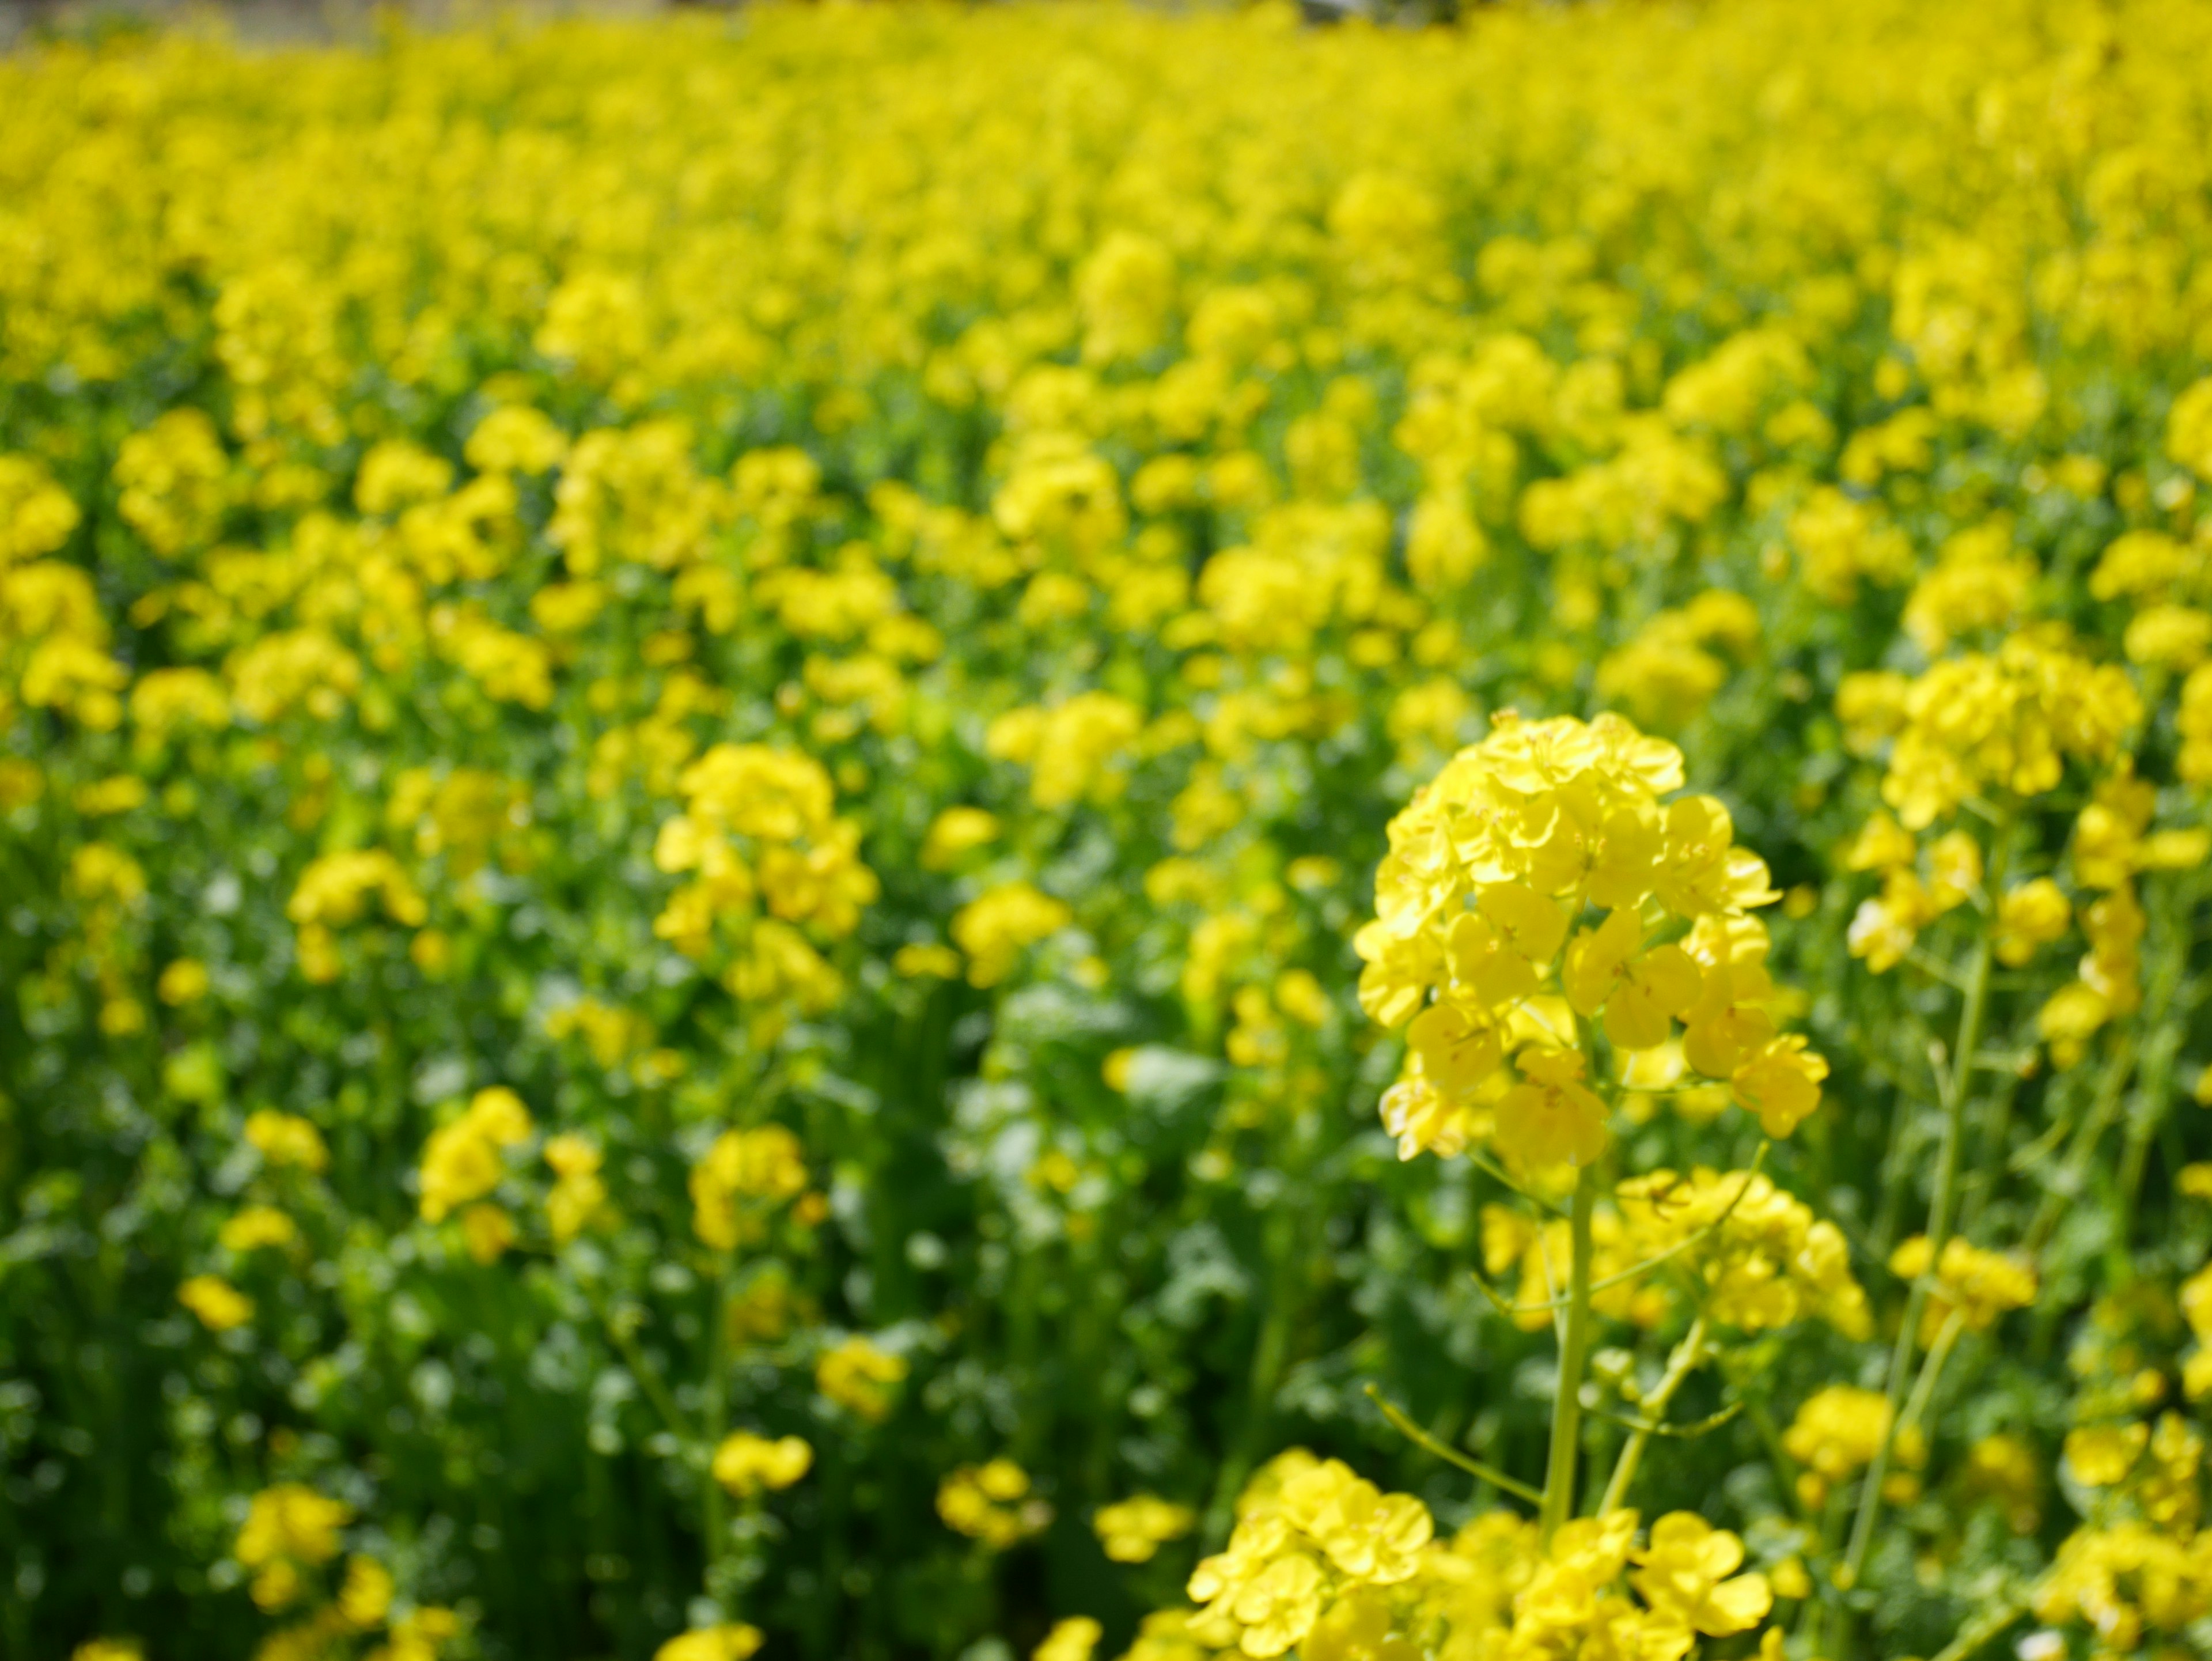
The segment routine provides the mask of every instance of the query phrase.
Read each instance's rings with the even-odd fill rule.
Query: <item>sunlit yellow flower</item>
[[[726,1437],[714,1452],[710,1469],[714,1480],[740,1497],[763,1490],[787,1488],[803,1478],[813,1463],[813,1449],[801,1438],[788,1435],[771,1440],[744,1431]]]

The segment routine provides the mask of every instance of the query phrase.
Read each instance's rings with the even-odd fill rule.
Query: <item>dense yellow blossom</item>
[[[1619,1050],[1650,1050],[1684,1025],[1684,1053],[1696,1071],[1724,1080],[1771,1135],[1787,1135],[1817,1104],[1826,1064],[1777,1029],[1761,948],[1732,944],[1747,908],[1778,898],[1758,858],[1735,845],[1728,812],[1710,796],[1660,800],[1683,783],[1680,752],[1613,716],[1525,723],[1501,715],[1489,739],[1463,751],[1390,824],[1391,853],[1376,877],[1377,917],[1359,932],[1361,1004],[1381,1023],[1407,1027],[1413,1063],[1383,1109],[1407,1154],[1455,1136],[1454,1117],[1480,1104],[1500,1152],[1528,1164],[1589,1163],[1607,1142],[1605,1104],[1586,1082],[1589,1022]],[[1653,940],[1651,934],[1689,925],[1688,934]],[[1591,909],[1604,916],[1569,934]]]
[[[866,1337],[855,1334],[823,1353],[816,1367],[816,1384],[825,1397],[867,1422],[878,1422],[888,1416],[894,1403],[896,1388],[907,1376],[910,1367],[904,1358],[879,1348]]]
[[[758,1629],[746,1623],[726,1623],[685,1632],[661,1645],[655,1652],[655,1661],[746,1661],[759,1651],[764,1638]]]
[[[996,1550],[1005,1550],[1049,1524],[1053,1513],[1050,1505],[1032,1493],[1030,1475],[1010,1459],[1000,1457],[979,1466],[963,1466],[948,1474],[939,1485],[936,1500],[937,1512],[947,1526]]]
[[[723,1131],[692,1169],[689,1184],[694,1207],[693,1230],[702,1241],[720,1251],[734,1249],[746,1238],[747,1216],[740,1202],[772,1206],[787,1202],[804,1191],[807,1179],[803,1149],[796,1136],[782,1126],[771,1124],[751,1129]]]
[[[1138,1563],[1150,1561],[1165,1542],[1182,1537],[1196,1524],[1196,1515],[1189,1508],[1148,1494],[1141,1494],[1101,1508],[1093,1517],[1093,1525],[1108,1557],[1116,1562]]]
[[[202,1274],[188,1280],[179,1288],[178,1298],[210,1331],[223,1332],[252,1320],[256,1307],[253,1300],[217,1276]]]
[[[736,1494],[747,1495],[765,1489],[783,1489],[799,1481],[812,1465],[812,1447],[801,1438],[788,1435],[773,1439],[739,1431],[725,1439],[714,1451],[710,1469],[714,1479]]]
[[[459,1116],[433,1133],[424,1145],[419,1172],[419,1210],[425,1221],[438,1222],[460,1207],[489,1194],[503,1176],[502,1153],[529,1139],[533,1129],[531,1116],[517,1094],[502,1086],[478,1091]]]
[[[1715,1321],[1747,1331],[1771,1329],[1815,1315],[1850,1337],[1864,1337],[1872,1328],[1864,1293],[1850,1275],[1848,1247],[1840,1230],[1759,1173],[1695,1171],[1685,1177],[1662,1169],[1622,1183],[1617,1191],[1636,1256],[1640,1260],[1669,1252],[1705,1285],[1707,1311]]]
[[[2016,1258],[1978,1248],[1955,1234],[1946,1240],[1939,1256],[1925,1235],[1911,1237],[1893,1251],[1889,1264],[1892,1273],[1908,1280],[1935,1272],[1923,1316],[1923,1342],[1931,1342],[1954,1313],[1967,1331],[1985,1331],[2004,1311],[2032,1304],[2038,1288],[2034,1269]]]

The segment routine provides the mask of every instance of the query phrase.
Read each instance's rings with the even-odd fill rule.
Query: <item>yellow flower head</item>
[[[796,1136],[781,1125],[769,1124],[746,1130],[728,1130],[719,1136],[692,1170],[689,1184],[694,1204],[694,1231],[703,1243],[720,1250],[734,1250],[741,1242],[745,1226],[740,1202],[764,1208],[786,1202],[805,1191],[807,1180],[804,1151]]]
[[[1000,1457],[980,1466],[959,1466],[940,1482],[936,1500],[939,1518],[950,1527],[994,1550],[1004,1550],[1045,1528],[1052,1521],[1053,1507],[1032,1493],[1030,1476],[1012,1461]]]
[[[253,1300],[216,1275],[204,1275],[187,1279],[179,1288],[178,1298],[210,1331],[223,1332],[239,1326],[252,1319],[256,1307]]]
[[[1093,1518],[1093,1527],[1109,1558],[1115,1562],[1137,1563],[1151,1561],[1163,1543],[1182,1537],[1196,1524],[1196,1514],[1189,1508],[1148,1494],[1141,1494],[1101,1508]]]
[[[744,1623],[726,1623],[689,1631],[665,1642],[656,1650],[653,1661],[747,1661],[761,1649],[764,1639],[759,1629]]]
[[[728,1436],[715,1451],[711,1465],[714,1479],[740,1497],[766,1489],[783,1489],[799,1482],[812,1465],[813,1451],[808,1442],[795,1435],[770,1439],[744,1431]]]
[[[823,1354],[817,1365],[816,1384],[825,1397],[869,1423],[879,1422],[890,1415],[895,1387],[905,1379],[909,1367],[904,1359],[878,1348],[865,1337],[857,1335],[846,1339]]]
[[[1031,1654],[1031,1661],[1089,1661],[1104,1631],[1099,1622],[1088,1617],[1076,1616],[1059,1621]]]
[[[1777,897],[1761,861],[1735,844],[1729,813],[1711,797],[1663,798],[1683,783],[1680,753],[1614,716],[1525,722],[1504,713],[1485,741],[1462,751],[1390,825],[1391,850],[1376,875],[1376,917],[1358,933],[1362,1006],[1385,1026],[1407,1026],[1408,1068],[1383,1109],[1405,1153],[1427,1146],[1450,1152],[1481,1129],[1508,1159],[1532,1165],[1590,1163],[1608,1141],[1606,1102],[1586,1081],[1595,1038],[1630,1055],[1668,1044],[1682,1022],[1688,1063],[1727,1085],[1771,1135],[1787,1135],[1817,1104],[1826,1063],[1777,1029],[1763,966],[1764,937],[1745,913]]]

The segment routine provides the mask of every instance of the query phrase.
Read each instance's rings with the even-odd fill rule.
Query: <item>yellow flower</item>
[[[1938,661],[1911,684],[1903,696],[1903,726],[1892,748],[1881,793],[1907,830],[1918,830],[1954,812],[1970,794],[1986,788],[2024,797],[2046,793],[2059,784],[2067,758],[2098,764],[2112,759],[2123,735],[2142,718],[2141,700],[2123,670],[2016,635],[1991,654],[1970,654]]]
[[[892,1390],[908,1376],[908,1366],[903,1358],[883,1350],[862,1336],[854,1335],[824,1353],[817,1364],[816,1384],[825,1397],[870,1423],[879,1422],[888,1416],[893,1403]]]
[[[504,1175],[501,1151],[524,1141],[532,1133],[531,1117],[517,1095],[504,1086],[479,1090],[459,1116],[433,1132],[425,1143],[418,1172],[420,1214],[426,1221],[436,1223],[462,1206],[490,1193]]]
[[[1095,1649],[1104,1632],[1099,1622],[1085,1616],[1069,1617],[1058,1621],[1032,1652],[1031,1661],[1090,1661]]]
[[[576,1237],[599,1212],[605,1202],[605,1187],[599,1174],[604,1157],[599,1148],[585,1137],[571,1133],[549,1138],[542,1152],[547,1163],[556,1172],[556,1181],[545,1199],[549,1226],[556,1244],[563,1244]]]
[[[348,1559],[345,1578],[337,1599],[337,1608],[348,1624],[364,1631],[383,1622],[390,1609],[395,1585],[390,1572],[376,1561],[361,1555]]]
[[[801,1438],[788,1435],[771,1440],[747,1432],[738,1432],[725,1439],[714,1453],[711,1469],[714,1479],[740,1497],[765,1489],[785,1489],[802,1479],[812,1464],[813,1454],[811,1445]]]
[[[1816,1392],[1803,1402],[1783,1438],[1784,1449],[1804,1469],[1799,1479],[1800,1492],[1810,1505],[1820,1505],[1829,1489],[1872,1462],[1888,1433],[1890,1416],[1886,1399],[1880,1392],[1844,1385],[1831,1385]]]
[[[936,1504],[939,1518],[954,1530],[982,1542],[990,1550],[1004,1550],[1048,1526],[1053,1515],[1050,1506],[1031,1494],[1030,1477],[1018,1465],[1003,1457],[980,1466],[959,1466],[939,1483]]]
[[[218,1277],[203,1274],[187,1280],[179,1287],[178,1299],[210,1329],[217,1332],[230,1330],[253,1318],[255,1302]]]
[[[1522,1080],[1507,1092],[1498,1105],[1496,1138],[1502,1153],[1536,1166],[1567,1162],[1580,1166],[1594,1161],[1608,1143],[1605,1104],[1583,1083],[1583,1064],[1580,1055],[1571,1050],[1531,1048],[1516,1059]]]
[[[2015,1257],[1983,1250],[1955,1235],[1947,1240],[1939,1259],[1933,1252],[1927,1236],[1912,1236],[1895,1249],[1890,1261],[1891,1272],[1905,1279],[1915,1279],[1935,1269],[1936,1276],[1923,1315],[1921,1342],[1931,1343],[1955,1310],[1967,1330],[1986,1331],[2005,1311],[2027,1306],[2035,1298],[2039,1281],[2033,1268]]]
[[[194,1002],[205,995],[210,984],[210,977],[204,965],[195,959],[181,958],[167,964],[157,982],[156,991],[161,1001],[172,1007],[179,1007]]]
[[[1103,803],[1119,795],[1127,784],[1126,757],[1144,725],[1143,711],[1127,700],[1105,692],[1083,692],[1056,706],[1018,709],[994,722],[986,739],[988,753],[1030,768],[1030,800],[1040,808],[1060,810],[1085,800]]]
[[[2126,1424],[2081,1427],[2069,1431],[2065,1439],[2063,1456],[2068,1470],[2076,1481],[2090,1488],[2111,1487],[2121,1482],[2140,1457],[2150,1439],[2150,1427],[2137,1421]]]
[[[1807,1049],[1807,1041],[1799,1034],[1786,1034],[1771,1039],[1741,1062],[1729,1075],[1735,1100],[1756,1116],[1763,1131],[1771,1138],[1786,1138],[1818,1107],[1820,1098],[1820,1086],[1830,1071],[1826,1059]]]
[[[339,1553],[339,1531],[352,1518],[351,1507],[301,1484],[283,1482],[254,1494],[232,1550],[239,1563],[251,1570],[282,1561],[313,1567],[329,1561]]]
[[[1196,1524],[1196,1514],[1190,1509],[1149,1494],[1141,1494],[1099,1509],[1092,1522],[1107,1556],[1115,1562],[1139,1563],[1151,1561],[1163,1543],[1183,1536]]]
[[[988,890],[955,915],[951,928],[951,938],[969,957],[968,979],[979,989],[998,984],[1014,970],[1022,950],[1059,932],[1073,922],[1073,913],[1064,903],[1045,895],[1026,882],[1014,881]]]
[[[1648,1050],[1669,1042],[1677,1017],[1687,1025],[1682,1055],[1759,1116],[1771,1135],[1786,1135],[1817,1104],[1826,1063],[1776,1033],[1760,932],[1744,910],[1775,899],[1764,864],[1734,843],[1730,816],[1711,798],[1660,799],[1683,782],[1680,753],[1613,716],[1525,723],[1505,712],[1485,742],[1461,751],[1390,824],[1391,850],[1376,873],[1376,916],[1357,934],[1362,1007],[1387,1026],[1409,1021],[1407,1071],[1385,1095],[1382,1110],[1403,1151],[1453,1151],[1484,1133],[1510,1160],[1587,1164],[1607,1145],[1606,1104],[1587,1085],[1577,1017],[1596,1021],[1617,1050]],[[1687,939],[1646,943],[1668,921],[1692,925]],[[1572,928],[1589,906],[1607,913],[1594,928]]]
[[[511,1215],[501,1207],[489,1202],[467,1205],[459,1215],[466,1250],[474,1262],[487,1265],[495,1261],[514,1244],[518,1231]]]
[[[2050,878],[2039,878],[2009,889],[2001,899],[1993,939],[1996,958],[2008,967],[2021,967],[2031,961],[2039,948],[2063,936],[2071,921],[2071,908],[2061,889]]]
[[[328,1152],[318,1129],[307,1120],[263,1108],[249,1115],[243,1130],[247,1141],[260,1152],[269,1164],[278,1166],[296,1166],[315,1173],[323,1171],[328,1165]]]
[[[1663,944],[1644,948],[1642,922],[1632,911],[1613,910],[1596,930],[1581,932],[1569,946],[1562,978],[1567,995],[1578,1013],[1594,1019],[1602,1011],[1606,1035],[1619,1048],[1633,1050],[1654,1048],[1672,1035],[1672,1018],[1680,1015],[1694,1003],[1701,983],[1698,967],[1680,946]]]
[[[995,841],[1001,831],[998,817],[981,808],[956,805],[942,811],[933,822],[925,837],[919,861],[926,868],[939,870],[951,867],[965,854]]]
[[[226,1220],[218,1234],[219,1243],[227,1250],[242,1254],[265,1247],[289,1247],[299,1238],[298,1228],[288,1214],[268,1206],[246,1206]]]
[[[1663,1169],[1622,1182],[1615,1190],[1638,1262],[1670,1253],[1707,1287],[1707,1311],[1714,1321],[1747,1331],[1771,1330],[1815,1315],[1850,1337],[1864,1337],[1872,1327],[1863,1292],[1850,1275],[1848,1246],[1839,1230],[1760,1174],[1696,1170],[1686,1178]]]
[[[1772,1606],[1772,1594],[1765,1576],[1757,1573],[1735,1574],[1745,1556],[1741,1539],[1730,1532],[1713,1529],[1694,1512],[1680,1512],[1661,1518],[1653,1524],[1648,1545],[1632,1553],[1632,1560],[1642,1566],[1630,1580],[1653,1610],[1673,1615],[1705,1636],[1723,1637],[1749,1630],[1763,1620]]]
[[[689,1631],[663,1643],[655,1652],[654,1661],[747,1661],[760,1650],[764,1639],[759,1629],[744,1623],[726,1623]]]
[[[803,1149],[795,1135],[781,1125],[770,1124],[747,1130],[727,1130],[720,1135],[691,1171],[689,1187],[694,1203],[694,1230],[702,1242],[719,1250],[733,1250],[744,1239],[745,1223],[738,1207],[741,1200],[771,1206],[786,1202],[805,1191],[807,1177]]]
[[[962,974],[963,960],[960,953],[949,946],[933,943],[911,943],[898,948],[892,958],[893,971],[902,977],[951,980]]]
[[[75,502],[62,490],[37,458],[16,453],[0,453],[0,567],[35,559],[64,547],[82,517]]]

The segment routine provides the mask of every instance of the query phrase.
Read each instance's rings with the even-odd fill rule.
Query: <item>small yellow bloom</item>
[[[743,1497],[765,1489],[778,1490],[793,1486],[806,1474],[813,1461],[813,1451],[808,1442],[793,1434],[772,1439],[740,1431],[727,1437],[716,1450],[712,1461],[712,1476],[732,1494]]]
[[[1141,1494],[1099,1509],[1092,1522],[1107,1556],[1115,1562],[1137,1563],[1151,1561],[1163,1543],[1183,1536],[1196,1524],[1195,1512],[1150,1494]]]
[[[210,976],[204,965],[195,959],[181,958],[167,964],[156,983],[157,995],[163,1003],[173,1007],[192,1003],[206,995],[210,985]]]
[[[908,1373],[906,1360],[879,1348],[864,1336],[853,1335],[823,1354],[816,1366],[816,1384],[824,1396],[869,1422],[879,1422],[888,1416],[893,1404],[893,1390]]]
[[[2123,1480],[2140,1458],[2150,1439],[2150,1427],[2138,1421],[2126,1424],[2079,1427],[2069,1432],[2064,1442],[2063,1457],[2067,1469],[2077,1482],[2092,1488],[2112,1487]]]
[[[1085,1616],[1069,1617],[1058,1621],[1032,1652],[1031,1661],[1089,1661],[1104,1631],[1099,1622]]]
[[[265,1247],[287,1248],[297,1240],[300,1233],[293,1220],[284,1212],[268,1206],[247,1206],[226,1220],[218,1234],[218,1242],[227,1250],[241,1254]]]
[[[204,1274],[187,1279],[179,1289],[178,1299],[211,1331],[220,1332],[232,1329],[251,1320],[255,1311],[254,1301],[218,1277]]]
[[[759,1629],[745,1623],[727,1623],[690,1631],[666,1641],[655,1652],[654,1661],[747,1661],[761,1648],[763,1640]]]

